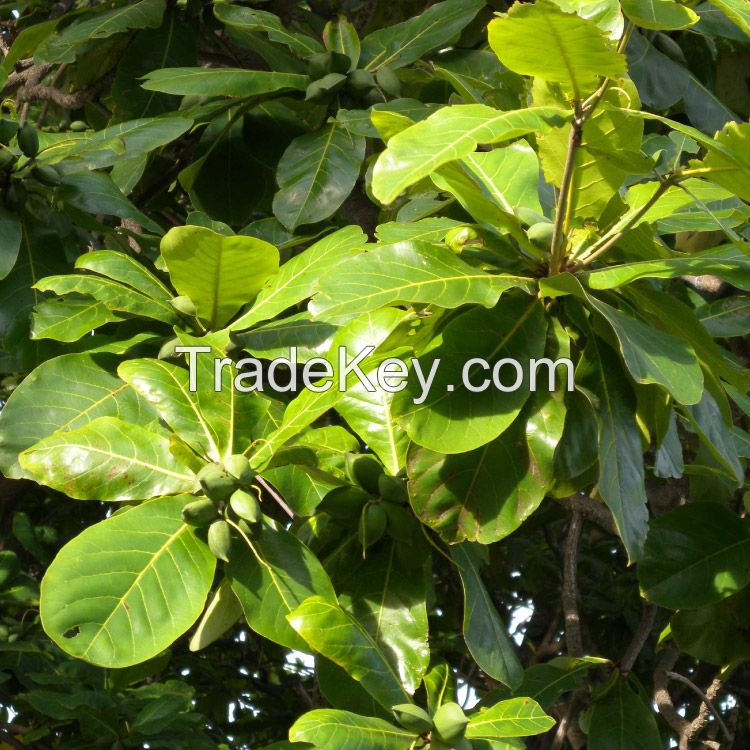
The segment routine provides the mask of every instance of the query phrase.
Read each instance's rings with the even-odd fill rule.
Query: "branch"
[[[295,514],[283,498],[267,480],[258,475],[255,479],[258,483],[277,503],[292,520],[295,518]]]
[[[687,749],[687,742],[699,732],[707,724],[709,710],[714,716],[729,744],[734,740],[711,699],[717,695],[722,683],[718,678],[714,679],[706,694],[688,678],[678,673],[667,671],[666,676],[683,684],[690,688],[703,702],[697,718],[689,723],[683,735],[684,744]],[[683,740],[680,745],[682,749]]]
[[[631,671],[653,628],[657,610],[656,606],[650,603],[644,603],[641,620],[631,642],[625,652],[621,660],[621,671],[625,673]]]
[[[668,678],[667,674],[675,665],[679,657],[679,650],[672,645],[663,655],[654,673],[654,699],[660,713],[668,725],[681,737],[690,725],[676,710],[667,687]]]
[[[618,536],[617,528],[611,513],[606,506],[586,495],[580,494],[569,497],[565,502],[565,506],[571,511],[580,513],[583,517],[599,526],[604,530],[613,535]]]
[[[565,626],[565,636],[568,655],[574,657],[583,656],[583,648],[580,617],[578,607],[577,559],[582,527],[582,515],[575,510],[572,514],[563,551],[563,569],[562,598]]]

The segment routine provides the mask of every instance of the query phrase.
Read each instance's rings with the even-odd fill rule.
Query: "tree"
[[[0,330],[6,403],[0,414],[0,469],[4,477],[0,561],[0,747],[415,750],[538,748],[738,748],[750,732],[748,698],[750,539],[744,491],[748,444],[748,296],[750,288],[750,91],[743,77],[749,53],[750,13],[742,0],[618,2],[445,0],[435,4],[120,2],[100,4],[36,1],[3,4],[0,241]]]

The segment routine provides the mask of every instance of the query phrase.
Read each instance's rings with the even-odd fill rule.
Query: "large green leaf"
[[[733,21],[750,37],[750,7],[742,0],[709,0],[711,4],[719,8]]]
[[[98,417],[113,416],[135,424],[146,421],[154,416],[150,406],[108,368],[109,360],[101,356],[86,354],[66,354],[45,362],[33,371],[14,391],[0,413],[0,469],[7,478],[19,478],[31,476],[17,463],[18,454],[54,432],[62,433],[82,427]]]
[[[446,0],[430,7],[421,15],[393,25],[374,31],[362,40],[360,65],[368,70],[376,70],[385,66],[397,68],[410,64],[426,53],[451,43],[485,5],[481,0]]]
[[[543,309],[539,301],[520,295],[506,296],[492,309],[474,308],[450,321],[443,330],[440,344],[418,359],[425,376],[435,366],[436,373],[428,395],[422,400],[422,387],[412,371],[407,387],[394,396],[393,414],[416,444],[443,453],[462,453],[485,445],[506,430],[517,416],[529,396],[529,360],[543,356],[546,328]],[[490,371],[475,364],[464,373],[466,363],[473,358],[483,358],[492,368],[502,359],[515,359],[522,372],[522,379],[517,390],[503,392],[490,383]],[[498,374],[505,387],[511,387],[518,370],[502,367]],[[481,392],[473,392],[466,387],[465,379],[475,387],[488,386]]]
[[[640,585],[646,597],[661,606],[677,609],[693,609],[713,603],[734,594],[750,582],[750,532],[737,515],[725,506],[710,501],[682,506],[652,522],[638,569]]]
[[[350,256],[358,249],[366,244],[367,238],[360,227],[352,225],[341,229],[325,237],[282,265],[278,274],[273,277],[268,286],[261,290],[251,308],[229,326],[231,330],[242,330],[260,322],[271,318],[312,295],[317,281],[326,276],[331,269]]]
[[[518,687],[523,679],[523,668],[496,608],[480,576],[479,567],[468,545],[463,544],[451,547],[451,555],[458,568],[464,592],[463,632],[467,647],[472,656],[483,671],[512,689]]]
[[[249,626],[259,634],[286,647],[303,651],[309,651],[307,643],[289,624],[287,616],[309,597],[316,595],[322,601],[335,601],[335,595],[327,574],[318,560],[303,543],[290,533],[266,522],[258,538],[240,537],[233,546],[226,571]]]
[[[452,308],[471,303],[492,307],[505,290],[514,286],[528,285],[530,280],[522,277],[501,275],[493,276],[468,265],[447,248],[417,241],[384,246],[358,255],[337,268],[335,273],[324,275],[316,286],[318,290],[309,307],[314,316],[326,320],[367,311],[395,303],[423,303],[445,308]]]
[[[673,0],[622,0],[622,7],[624,12],[633,23],[643,28],[657,30],[677,30],[686,28],[698,22],[699,16],[691,9]]]
[[[377,549],[368,551],[367,558],[354,568],[341,588],[339,599],[343,607],[352,613],[361,625],[366,629],[397,671],[401,683],[409,693],[413,693],[419,686],[427,670],[429,659],[426,578],[422,570],[409,568],[398,556],[397,543],[390,541]]]
[[[574,14],[564,13],[559,7],[548,0],[532,4],[515,3],[506,15],[491,22],[488,28],[490,46],[503,64],[515,72],[562,84],[578,100],[593,90],[601,76],[614,78],[626,71],[625,58],[616,51],[602,31],[593,22]]]
[[[56,432],[30,447],[19,456],[20,466],[44,484],[77,499],[108,501],[127,501],[144,499],[193,490],[197,484],[194,476],[172,457],[166,438],[140,427],[109,416],[102,416],[79,428]]]
[[[536,702],[528,698],[513,698],[499,703],[471,716],[466,731],[466,737],[470,739],[499,739],[530,736],[544,733],[555,725],[555,720],[546,714]]]
[[[165,68],[157,69],[145,76],[144,89],[179,95],[246,97],[252,97],[283,90],[305,90],[309,82],[308,76],[299,74],[228,68],[199,68]]]
[[[313,595],[288,615],[289,624],[302,636],[312,649],[345,669],[348,674],[356,680],[386,709],[398,704],[411,702],[409,694],[404,688],[394,667],[370,634],[352,615],[333,601]]]
[[[189,497],[177,496],[157,499],[115,515],[85,530],[63,548],[48,569],[42,582],[40,613],[45,632],[67,653],[105,667],[119,668],[145,661],[161,652],[188,629],[200,615],[213,580],[216,560],[205,544],[196,537],[194,528],[183,523],[180,511]]]
[[[599,699],[594,701],[591,712],[587,747],[594,750],[660,750],[663,744],[654,714],[649,704],[629,686],[626,678],[619,677],[614,686]]]
[[[19,218],[6,209],[0,207],[0,234],[3,238],[2,248],[0,251],[0,279],[5,278],[9,274],[16,262],[21,245],[22,233],[22,226]]]
[[[713,170],[707,177],[746,201],[750,201],[750,187],[748,187],[748,178],[750,174],[750,123],[728,122],[720,132],[716,134],[715,140],[723,149],[711,149],[702,161],[695,165]]]
[[[670,257],[611,266],[593,271],[585,278],[586,284],[592,289],[611,289],[623,286],[643,278],[674,278],[685,274],[694,275],[714,274],[741,288],[750,289],[750,258],[732,245],[724,245],[694,253]]]
[[[410,501],[417,516],[450,543],[467,540],[489,544],[508,536],[537,508],[554,481],[552,459],[563,430],[565,410],[561,402],[548,396],[544,401],[536,397],[531,412],[527,410],[502,434],[490,443],[467,453],[444,455],[412,444],[409,454],[408,466]]]
[[[214,462],[222,459],[225,448],[215,428],[201,411],[197,393],[189,391],[189,372],[185,369],[159,359],[131,359],[122,363],[118,369],[118,375],[146,400],[152,404],[160,417],[181,438],[196,448]]]
[[[164,0],[140,0],[140,2],[126,4],[108,10],[104,5],[98,12],[83,20],[75,22],[47,38],[36,50],[36,59],[52,63],[71,63],[90,40],[104,38],[133,29],[158,27],[161,23],[166,4]]]
[[[640,556],[647,533],[648,515],[641,438],[635,419],[635,401],[631,388],[610,349],[592,334],[577,373],[577,382],[588,387],[595,396],[592,405],[598,417],[599,429],[599,493],[611,511],[630,560],[637,560]]]
[[[172,282],[180,294],[190,297],[198,311],[198,315],[214,329],[228,320],[242,305],[254,300],[258,293],[279,269],[279,252],[273,245],[257,238],[244,236],[225,236],[205,227],[191,226],[172,228],[164,237],[161,244],[161,251],[169,271]]]
[[[274,214],[287,229],[293,230],[300,225],[317,223],[331,216],[348,196],[356,183],[365,153],[365,139],[360,136],[355,136],[333,122],[314,132],[300,136],[292,141],[284,153],[278,165],[277,178],[280,190],[274,198],[273,206]]]
[[[32,315],[30,330],[32,340],[48,338],[60,341],[70,342],[75,341],[106,323],[119,320],[119,316],[115,314],[105,305],[91,297],[74,295],[66,299],[59,298],[49,299],[37,305]]]
[[[307,57],[325,50],[320,42],[312,37],[298,31],[290,32],[283,25],[279,17],[270,12],[259,9],[245,7],[224,2],[215,2],[213,8],[215,17],[226,26],[245,32],[261,32],[267,35],[270,41],[286,45],[294,52],[303,57]]]
[[[504,112],[478,103],[445,107],[421,122],[415,124],[391,138],[376,162],[373,173],[372,189],[375,196],[383,203],[390,203],[407,188],[432,173],[444,164],[468,156],[475,151],[479,144],[492,144],[515,139],[565,121],[566,111],[558,108],[533,108]]]
[[[542,214],[542,209],[538,198],[539,176],[539,162],[535,152],[525,141],[519,141],[506,147],[493,149],[487,152],[476,152],[464,158],[464,162],[479,180],[491,198],[504,210],[510,213],[520,207]]]
[[[656,383],[667,389],[679,403],[695,404],[700,401],[703,391],[703,375],[693,347],[683,340],[654,328],[636,318],[588,295],[588,302],[610,325],[618,340],[624,361],[632,377],[639,383]]]
[[[298,742],[308,742],[317,748],[346,748],[346,750],[408,750],[417,737],[404,729],[393,725],[381,719],[358,715],[344,711],[328,709],[317,709],[306,713],[296,721],[289,731],[289,735],[294,747]]]

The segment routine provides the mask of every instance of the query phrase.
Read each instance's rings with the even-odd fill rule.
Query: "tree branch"
[[[666,671],[666,677],[678,681],[690,688],[704,702],[696,719],[689,723],[685,730],[681,739],[680,748],[687,750],[688,742],[707,724],[709,711],[713,714],[726,739],[730,744],[733,740],[732,735],[716,709],[712,699],[716,697],[721,686],[721,681],[717,678],[712,681],[707,693],[705,693],[687,677],[672,671]]]
[[[656,606],[650,603],[644,603],[642,616],[638,627],[632,639],[621,660],[621,671],[626,673],[631,671],[653,628],[657,610]]]
[[[564,615],[566,644],[568,655],[574,657],[583,656],[583,646],[580,617],[578,606],[577,563],[579,545],[582,528],[582,516],[580,512],[574,511],[572,514],[563,551],[563,567],[562,602]]]
[[[564,502],[565,506],[571,511],[580,513],[583,517],[599,526],[604,530],[613,535],[617,536],[617,529],[613,517],[608,509],[604,504],[597,501],[586,495],[578,494],[568,498]]]

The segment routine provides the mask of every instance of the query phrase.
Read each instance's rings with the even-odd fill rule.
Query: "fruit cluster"
[[[439,707],[431,717],[423,708],[410,704],[403,704],[392,707],[394,716],[400,725],[409,731],[414,732],[424,737],[429,737],[430,743],[430,750],[471,750],[472,744],[464,737],[468,720],[462,708],[454,702],[446,702]]]

